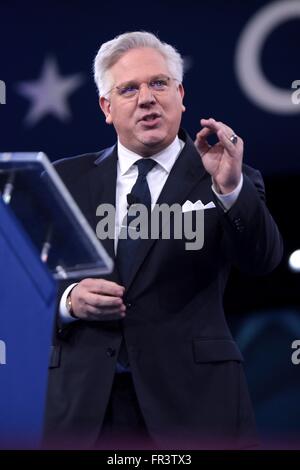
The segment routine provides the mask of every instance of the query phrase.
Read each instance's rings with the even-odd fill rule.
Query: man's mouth
[[[161,117],[161,115],[157,113],[150,113],[148,114],[143,116],[140,120],[140,122],[145,123],[152,124],[156,124]]]

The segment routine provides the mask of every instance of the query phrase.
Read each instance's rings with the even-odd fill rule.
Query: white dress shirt
[[[118,139],[118,159],[117,170],[116,193],[115,241],[114,247],[116,254],[119,234],[121,229],[121,224],[127,212],[127,194],[129,194],[138,176],[138,168],[134,163],[142,157],[123,146]],[[146,177],[150,192],[152,205],[156,203],[164,185],[174,164],[185,144],[177,135],[173,142],[166,148],[160,152],[149,157],[158,163],[149,171]],[[224,195],[217,193],[212,184],[212,189],[221,202],[225,211],[229,210],[236,200],[242,187],[243,181],[243,175],[238,186],[231,193]],[[72,322],[77,320],[69,314],[66,305],[66,300],[69,293],[76,284],[75,282],[65,290],[62,296],[59,307],[61,319],[64,323]]]
[[[115,231],[115,252],[116,254],[118,239],[121,228],[121,224],[128,210],[127,201],[127,194],[129,194],[138,177],[138,168],[134,163],[142,157],[127,149],[118,140],[118,164],[116,190],[116,208]],[[154,205],[157,201],[163,187],[174,164],[181,151],[185,143],[176,136],[175,140],[164,150],[149,157],[157,163],[147,175],[146,177],[151,196],[151,204]]]

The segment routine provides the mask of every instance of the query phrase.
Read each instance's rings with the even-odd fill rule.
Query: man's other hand
[[[122,298],[124,294],[125,288],[113,282],[103,279],[91,279],[87,278],[78,283],[71,292],[72,315],[79,319],[91,321],[100,321],[123,318],[125,315],[126,309]]]
[[[210,118],[211,119],[201,119],[202,130],[198,132],[196,136],[195,145],[202,159],[203,164],[206,170],[212,177],[214,186],[217,192],[224,194],[232,192],[239,184],[241,177],[243,153],[243,140],[238,136],[235,145],[230,139],[235,133],[231,128],[223,123]],[[208,136],[215,133],[219,141],[214,145],[210,145],[207,140]]]

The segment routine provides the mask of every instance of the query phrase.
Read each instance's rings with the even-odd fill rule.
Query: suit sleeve
[[[223,252],[225,256],[232,264],[245,273],[254,274],[265,274],[270,272],[281,262],[283,251],[283,246],[282,239],[276,224],[269,211],[266,205],[264,183],[261,175],[259,171],[247,167],[243,172],[243,185],[237,200],[229,211],[225,212],[216,196],[214,195],[223,231]]]

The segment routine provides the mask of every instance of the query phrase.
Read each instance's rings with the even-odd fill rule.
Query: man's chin
[[[157,152],[161,150],[167,146],[166,141],[166,136],[159,132],[148,132],[150,133],[143,134],[143,135],[140,140],[141,144],[146,148],[144,149],[151,149],[155,152]]]

